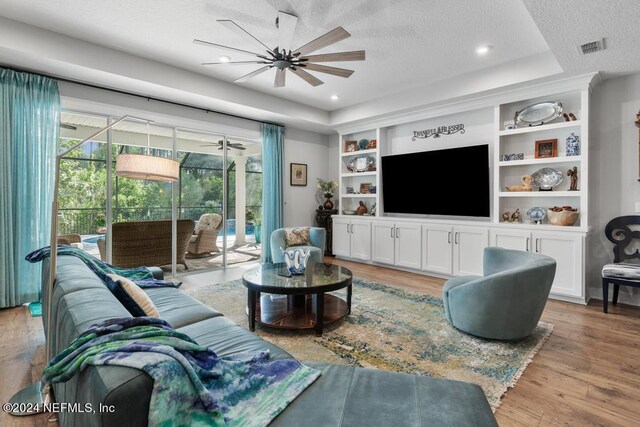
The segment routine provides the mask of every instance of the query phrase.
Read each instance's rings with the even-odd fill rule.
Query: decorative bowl
[[[543,221],[546,216],[546,214],[545,210],[539,207],[532,207],[527,211],[527,215],[529,219],[537,223],[539,223]]]
[[[547,209],[547,214],[549,222],[554,225],[565,226],[573,226],[577,221],[579,217],[579,211],[564,210],[562,211],[555,211],[551,209]]]
[[[343,214],[346,215],[355,215],[356,213],[356,211],[354,210],[343,210]]]
[[[306,267],[310,254],[310,249],[302,250],[304,249],[288,249],[286,250],[280,247],[281,252],[283,256],[287,269],[292,275],[300,275],[305,273]]]
[[[550,191],[557,186],[563,181],[564,175],[561,171],[557,170],[557,169],[545,167],[545,168],[540,169],[532,174],[532,182],[533,186],[539,187],[541,191]]]

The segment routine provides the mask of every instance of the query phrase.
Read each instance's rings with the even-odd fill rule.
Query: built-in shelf
[[[376,194],[343,194],[339,197],[346,198],[375,198],[376,196]]]
[[[499,161],[498,164],[499,167],[512,166],[516,166],[538,164],[543,165],[547,164],[560,163],[580,163],[582,160],[582,156],[559,156],[561,157],[545,158],[533,158],[521,160],[505,161]]]
[[[498,197],[513,198],[530,198],[545,197],[549,198],[560,197],[580,197],[583,193],[580,191],[530,191],[528,192],[524,191],[519,192],[500,192]]]
[[[378,173],[375,171],[368,171],[366,172],[361,172],[347,173],[343,173],[341,176],[344,178],[350,177],[367,176],[374,176]]]
[[[578,127],[581,125],[581,120],[576,121],[562,122],[530,127],[513,129],[499,131],[499,136],[515,135],[536,132],[542,132],[540,131],[559,129],[565,128]]]
[[[375,154],[378,150],[374,148],[375,149],[360,150],[352,152],[344,152],[340,154],[341,157],[356,156],[368,154]]]

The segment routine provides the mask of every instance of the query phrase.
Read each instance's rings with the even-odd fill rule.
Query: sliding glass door
[[[122,122],[66,156],[61,163],[60,202],[60,235],[64,242],[73,241],[96,257],[119,266],[129,267],[141,265],[159,266],[172,275],[215,269],[259,260],[261,253],[260,234],[262,183],[261,144],[257,141],[190,129],[185,129],[132,119]],[[180,163],[179,180],[174,183],[158,182],[117,177],[115,169],[117,155],[130,153],[174,158]],[[116,118],[69,112],[62,114],[60,147],[79,141],[101,129]]]

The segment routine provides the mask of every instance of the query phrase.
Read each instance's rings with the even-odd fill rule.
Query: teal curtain
[[[283,227],[284,219],[284,127],[270,124],[262,123],[263,138],[262,153],[263,172],[262,227],[262,262],[272,262],[271,256],[270,237],[273,231]]]
[[[54,182],[55,157],[59,131],[60,103],[57,82],[46,77],[0,68],[0,307],[11,307],[40,299],[40,264],[30,264],[24,259],[27,254],[36,249],[48,245],[50,241],[51,207]]]

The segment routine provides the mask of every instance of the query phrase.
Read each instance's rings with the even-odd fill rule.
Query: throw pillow
[[[108,274],[108,277],[112,279],[114,283],[108,287],[114,295],[134,317],[138,317],[147,316],[157,318],[161,317],[155,305],[146,293],[137,285],[129,279],[115,274]]]
[[[310,235],[310,227],[297,227],[295,228],[285,228],[285,239],[286,247],[295,246],[311,246]]]

